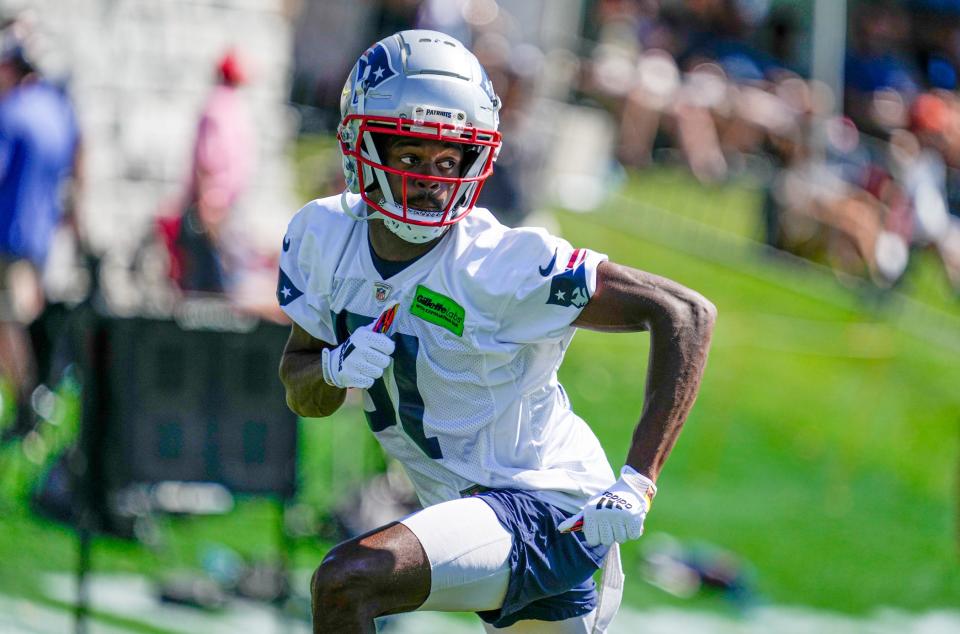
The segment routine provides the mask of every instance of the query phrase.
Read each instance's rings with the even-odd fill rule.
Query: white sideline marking
[[[835,634],[951,634],[960,631],[960,612],[943,610],[917,614],[891,609],[881,609],[864,619],[830,612],[790,607],[765,607],[752,610],[741,620],[710,613],[658,608],[642,612],[627,608],[621,610],[609,634],[623,634],[639,631],[635,628],[642,627],[643,634],[674,634],[678,632],[693,632],[700,634],[818,634],[826,633]]]
[[[73,616],[70,612],[37,604],[25,599],[19,598],[0,596],[0,632],[7,634],[61,634],[73,631]],[[90,621],[87,634],[123,634],[128,630],[120,629],[94,621]]]

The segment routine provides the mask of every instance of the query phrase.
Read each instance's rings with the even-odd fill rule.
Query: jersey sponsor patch
[[[581,263],[577,268],[567,270],[554,276],[551,281],[550,293],[545,303],[566,307],[572,306],[578,308],[585,306],[589,299],[585,263]]]
[[[462,336],[464,326],[465,314],[463,307],[453,300],[422,285],[418,285],[410,310],[412,315],[431,323],[447,329],[458,336]]]
[[[277,298],[278,302],[281,307],[286,306],[303,295],[303,292],[296,287],[282,269],[280,269],[277,290]]]

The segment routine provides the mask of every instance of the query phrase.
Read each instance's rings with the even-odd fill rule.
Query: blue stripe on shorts
[[[558,621],[587,614],[596,607],[597,595],[592,575],[600,566],[608,548],[604,546],[589,547],[580,532],[565,534],[559,532],[556,527],[571,515],[537,498],[533,492],[513,489],[487,491],[477,495],[493,509],[503,527],[514,535],[510,558],[511,574],[503,604],[500,609],[476,613],[486,622],[500,628],[507,627],[521,620]]]

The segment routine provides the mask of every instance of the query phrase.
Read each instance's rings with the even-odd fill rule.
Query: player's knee
[[[314,605],[326,611],[331,609],[342,610],[350,608],[361,599],[359,585],[363,580],[350,563],[335,559],[325,559],[315,571],[312,579],[311,588]]]
[[[375,573],[368,561],[351,546],[341,544],[329,552],[313,575],[311,589],[314,607],[322,611],[375,611],[374,591]]]

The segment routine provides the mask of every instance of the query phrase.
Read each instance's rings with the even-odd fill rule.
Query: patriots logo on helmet
[[[366,51],[358,60],[356,74],[354,80],[355,84],[362,87],[364,93],[378,86],[397,75],[397,71],[392,67],[389,54],[386,48],[382,43],[378,43]],[[353,101],[354,106],[358,101],[358,93],[354,90]]]

